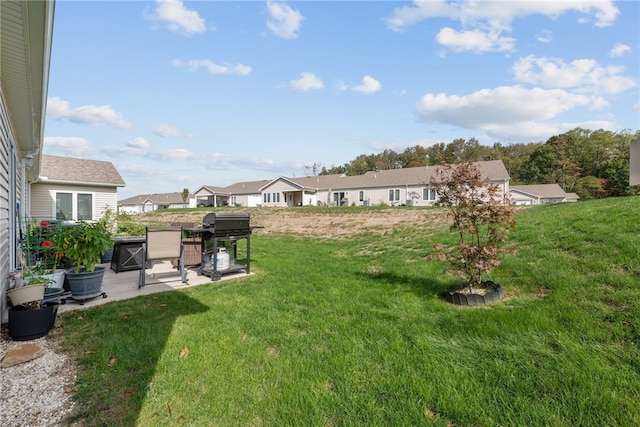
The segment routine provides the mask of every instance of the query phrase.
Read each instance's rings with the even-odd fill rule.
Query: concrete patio
[[[139,270],[123,271],[117,273],[111,269],[109,264],[100,264],[106,268],[101,291],[107,295],[106,299],[101,296],[91,299],[80,301],[67,298],[66,302],[59,305],[58,312],[64,312],[89,308],[115,301],[128,299],[143,295],[148,295],[156,293],[183,289],[213,282],[208,276],[198,275],[197,267],[186,268],[188,283],[181,283],[179,271],[172,267],[170,260],[162,262],[154,263],[153,268],[146,270],[146,286],[140,289],[138,287]],[[222,275],[221,282],[250,276],[242,271]],[[62,299],[71,296],[63,294]]]

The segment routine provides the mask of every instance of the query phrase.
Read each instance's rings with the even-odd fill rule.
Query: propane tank
[[[225,270],[229,268],[230,260],[229,254],[226,252],[226,248],[219,248],[218,251],[216,259],[217,269],[218,270]]]

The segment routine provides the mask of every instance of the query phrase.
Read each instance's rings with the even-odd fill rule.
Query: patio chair
[[[182,283],[187,283],[186,273],[184,269],[184,247],[182,241],[182,227],[177,227],[155,228],[146,227],[146,236],[145,241],[142,245],[142,266],[139,277],[139,288],[145,286],[146,268],[152,268],[155,261],[160,261],[178,259],[178,264],[175,268],[179,271]]]

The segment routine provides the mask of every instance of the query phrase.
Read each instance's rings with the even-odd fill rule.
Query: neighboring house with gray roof
[[[220,187],[209,185],[205,185],[199,188],[194,194],[197,202],[197,206],[217,207],[224,206],[232,206],[255,207],[261,205],[262,196],[260,188],[270,181],[265,180],[251,181],[239,182],[226,187]]]
[[[134,215],[163,209],[176,208],[192,208],[196,207],[196,200],[193,194],[189,194],[186,201],[182,198],[182,192],[176,192],[172,193],[160,193],[139,195],[128,198],[117,202],[118,213],[125,213]]]
[[[369,206],[386,204],[395,205],[425,206],[434,204],[438,197],[428,185],[431,178],[435,177],[438,166],[372,171],[356,176],[338,175],[325,175],[301,178],[293,178],[279,177],[265,184],[261,189],[263,206],[274,206],[329,205],[335,206],[342,205]],[[474,162],[483,176],[499,186],[503,196],[509,194],[509,175],[501,160]]]
[[[42,155],[39,175],[31,184],[30,214],[33,219],[54,219],[70,221],[84,220],[95,221],[102,217],[104,211],[108,208],[116,213],[117,207],[117,188],[125,186],[125,182],[111,162],[48,155]]]
[[[516,205],[527,205],[548,204],[570,202],[576,202],[579,198],[577,194],[573,193],[567,193],[557,184],[537,184],[533,185],[514,185],[510,187],[512,202]]]

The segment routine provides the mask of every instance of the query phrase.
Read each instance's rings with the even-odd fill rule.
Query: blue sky
[[[56,1],[45,137],[43,153],[48,154],[112,161],[128,185],[119,191],[119,199],[141,194],[195,190],[202,185],[226,186],[241,181],[305,176],[305,165],[339,166],[362,154],[375,154],[389,148],[401,153],[407,147],[476,137],[482,144],[546,141],[549,137],[577,127],[618,131],[640,129],[640,3],[636,1],[577,0],[563,1],[248,1]]]

